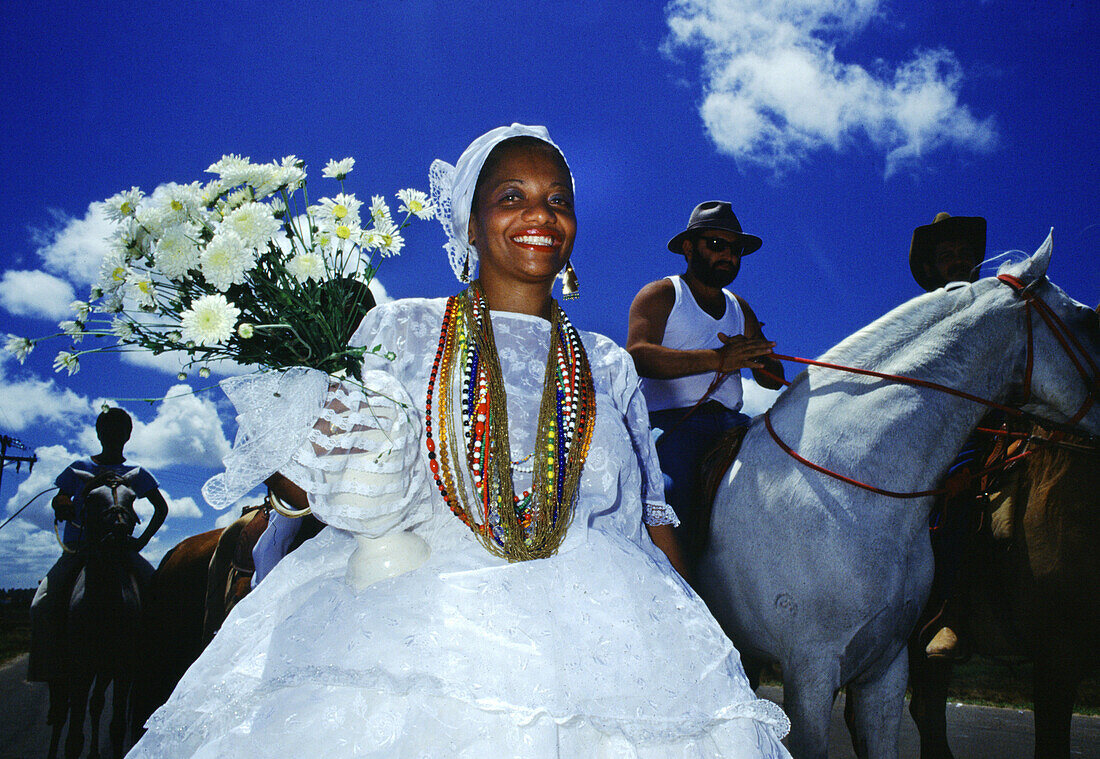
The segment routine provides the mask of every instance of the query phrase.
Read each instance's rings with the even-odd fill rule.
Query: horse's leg
[[[791,720],[792,726],[788,740],[791,752],[796,759],[827,759],[830,719],[838,678],[835,672],[829,672],[825,669],[830,663],[834,669],[838,666],[836,661],[811,660],[798,665],[787,661],[783,662],[784,692],[784,708]]]
[[[124,753],[123,748],[126,737],[129,701],[132,685],[132,679],[126,675],[119,675],[114,678],[112,701],[113,712],[109,730],[112,755],[115,759],[122,759]]]
[[[947,740],[946,717],[947,688],[951,679],[952,665],[950,661],[930,660],[926,656],[924,644],[916,633],[909,640],[908,652],[910,672],[909,678],[912,695],[909,710],[918,730],[920,738],[920,759],[954,759]]]
[[[78,759],[83,751],[85,739],[84,728],[85,713],[88,705],[88,698],[92,683],[92,677],[84,673],[74,674],[70,679],[69,710],[68,729],[65,744],[65,759]]]
[[[853,704],[855,730],[858,741],[856,748],[857,756],[868,759],[896,759],[898,755],[900,722],[903,714],[905,693],[908,676],[908,658],[904,647],[877,677],[861,682],[850,683],[849,689]]]
[[[1055,636],[1049,636],[1037,646],[1033,675],[1035,727],[1035,758],[1040,759],[1067,759],[1070,755],[1070,737],[1072,714],[1083,664],[1073,655],[1076,649],[1072,641],[1059,639]]]
[[[106,699],[106,690],[111,680],[105,673],[101,673],[96,676],[89,703],[89,717],[91,729],[89,759],[99,759],[101,721]]]
[[[49,680],[49,708],[47,722],[51,727],[51,741],[48,755],[49,759],[56,759],[60,742],[60,738],[65,724],[68,707],[68,691],[64,680],[59,679]]]

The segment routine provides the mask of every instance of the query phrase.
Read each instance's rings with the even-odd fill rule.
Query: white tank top
[[[730,336],[744,334],[745,325],[743,313],[737,300],[730,291],[724,290],[726,305],[725,311],[720,319],[714,319],[699,306],[687,285],[679,275],[667,277],[674,285],[675,302],[667,320],[661,346],[680,350],[713,349],[722,346],[718,331]],[[692,407],[703,397],[715,377],[713,371],[671,379],[641,378],[641,386],[649,411]],[[742,388],[740,372],[732,372],[707,399],[717,401],[730,410],[740,410],[742,403]]]

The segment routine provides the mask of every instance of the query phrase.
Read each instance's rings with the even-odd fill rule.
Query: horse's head
[[[136,496],[124,478],[113,472],[108,471],[100,474],[90,480],[84,489],[84,523],[90,544],[98,544],[104,541],[121,542],[131,535],[138,521],[133,506]]]
[[[1025,328],[1031,330],[1023,359],[1025,370],[1023,391],[1026,397],[1025,409],[1054,421],[1078,425],[1091,435],[1100,435],[1100,324],[1096,311],[1073,299],[1046,278],[1053,247],[1051,234],[1035,254],[1021,262],[1003,265],[997,274],[1001,281],[1016,291],[1024,306]]]

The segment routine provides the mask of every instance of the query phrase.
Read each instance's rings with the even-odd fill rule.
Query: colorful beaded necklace
[[[517,463],[511,460],[506,397],[489,311],[477,280],[466,291],[448,299],[427,393],[426,414],[427,448],[431,472],[448,507],[474,533],[490,553],[515,562],[554,555],[572,518],[573,508],[594,425],[596,409],[593,383],[587,356],[579,335],[554,300],[551,306],[551,345],[547,360],[533,454]],[[530,460],[533,471],[532,488],[516,496],[512,470],[525,471],[520,465]],[[456,380],[461,388],[457,401],[459,413],[450,413]],[[441,377],[438,407],[433,420],[433,404]],[[477,498],[472,508],[467,494]]]

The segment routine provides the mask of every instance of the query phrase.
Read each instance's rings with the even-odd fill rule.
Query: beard
[[[709,287],[722,288],[731,283],[739,273],[740,260],[736,260],[731,263],[729,268],[713,266],[704,260],[701,255],[694,255],[689,262],[689,269],[698,280]]]

